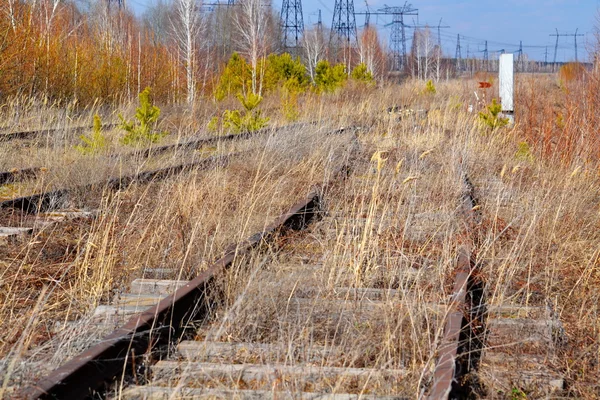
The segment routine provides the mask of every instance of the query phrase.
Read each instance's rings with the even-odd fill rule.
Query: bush
[[[102,131],[102,123],[100,118],[96,113],[93,120],[93,132],[91,138],[85,135],[81,135],[80,138],[83,143],[80,145],[75,146],[76,150],[85,155],[95,154],[100,151],[106,147],[106,139]]]
[[[360,82],[369,83],[373,82],[373,77],[370,71],[368,71],[366,64],[362,63],[360,63],[352,70],[351,74],[351,78],[356,81]]]
[[[318,91],[332,92],[341,87],[342,87],[347,79],[346,67],[342,64],[338,64],[333,67],[325,59],[317,63],[315,71],[315,83]]]
[[[529,144],[526,142],[520,142],[518,145],[518,149],[515,154],[515,159],[518,161],[534,162],[534,157],[531,151]]]
[[[135,118],[138,121],[137,125],[134,121],[127,121],[119,114],[121,122],[120,128],[124,130],[126,134],[121,140],[122,143],[128,145],[135,145],[147,143],[157,143],[161,138],[167,134],[166,132],[154,132],[154,128],[160,115],[160,109],[152,104],[150,97],[150,88],[147,88],[139,94],[140,107],[136,108]]]
[[[306,89],[310,81],[306,68],[299,58],[293,59],[290,54],[286,53],[280,55],[272,54],[268,56],[265,69],[265,74],[263,86],[266,91],[272,90],[281,85],[289,92],[294,94],[302,92]]]
[[[501,127],[506,126],[509,122],[509,118],[501,118],[499,115],[502,109],[501,104],[497,103],[496,99],[493,99],[491,104],[486,107],[486,112],[479,112],[479,118],[482,123],[486,126],[492,130]]]
[[[256,109],[262,100],[261,96],[250,93],[246,96],[240,94],[237,96],[244,109],[243,111],[237,110],[225,110],[223,118],[223,127],[227,130],[236,133],[253,132],[266,127],[269,120],[269,118],[263,118],[261,115],[261,111]]]
[[[251,68],[248,64],[238,53],[234,52],[231,56],[224,70],[219,79],[219,82],[215,91],[215,97],[219,102],[230,95],[237,95],[237,94],[248,90],[251,86]]]
[[[284,118],[289,122],[293,122],[297,121],[300,115],[297,104],[297,96],[293,94],[289,94],[282,97],[282,107],[281,107]]]
[[[428,80],[424,91],[425,94],[432,94],[430,95],[436,94],[437,91],[432,81],[433,80]]]

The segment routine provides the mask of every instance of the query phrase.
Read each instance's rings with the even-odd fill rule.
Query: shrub
[[[106,139],[102,131],[102,123],[100,117],[96,113],[93,120],[93,132],[90,138],[85,135],[81,135],[80,139],[83,143],[79,145],[75,146],[76,150],[83,154],[87,155],[94,154],[100,151],[106,147]]]
[[[120,127],[127,133],[121,140],[122,143],[128,145],[136,145],[146,143],[157,143],[161,138],[167,134],[166,132],[154,132],[154,128],[160,115],[160,109],[152,104],[150,97],[150,88],[147,88],[139,94],[140,107],[136,108],[135,120],[137,118],[137,123],[134,121],[126,121],[121,114],[119,116],[121,123]]]
[[[219,129],[220,124],[220,120],[218,116],[215,116],[214,118],[213,116],[207,125],[207,129],[211,132],[217,132]]]
[[[479,112],[479,119],[484,125],[493,130],[499,127],[506,126],[509,122],[509,118],[503,118],[499,116],[502,109],[501,104],[497,103],[496,99],[493,99],[491,104],[486,107],[486,112]]]
[[[342,64],[338,64],[333,67],[325,59],[317,63],[315,70],[315,83],[318,91],[333,92],[338,88],[342,87],[347,79],[346,67]]]
[[[370,71],[368,71],[366,64],[362,63],[360,63],[352,70],[351,74],[351,78],[356,81],[360,82],[369,83],[373,82],[373,77]]]
[[[251,68],[248,64],[238,53],[234,52],[231,56],[224,70],[219,79],[219,82],[215,91],[215,97],[219,102],[230,95],[237,95],[237,94],[248,90],[251,86]]]
[[[518,161],[522,161],[533,162],[534,158],[529,145],[527,142],[523,141],[518,144],[518,149],[515,154],[515,159]]]
[[[261,115],[261,111],[256,109],[262,100],[261,96],[250,93],[246,97],[240,94],[237,96],[244,109],[243,112],[238,110],[225,110],[223,118],[223,127],[226,129],[235,133],[250,132],[256,131],[266,126],[270,118],[263,118]]]
[[[300,115],[298,110],[297,103],[297,96],[292,93],[282,96],[282,112],[285,119],[289,122],[293,122],[297,121]]]
[[[310,80],[305,67],[302,63],[299,58],[293,59],[290,54],[285,53],[280,55],[272,54],[268,56],[265,69],[265,74],[263,88],[267,91],[271,90],[282,84],[290,93],[299,93],[304,91],[309,84]]]
[[[436,94],[437,91],[432,81],[433,80],[428,80],[424,91],[425,94],[432,94],[430,95]]]

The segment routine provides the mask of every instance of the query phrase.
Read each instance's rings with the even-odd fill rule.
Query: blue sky
[[[578,38],[578,53],[580,61],[589,58],[585,46],[593,42],[593,34],[600,0],[485,0],[481,1],[471,0],[456,1],[440,0],[424,1],[408,1],[419,10],[418,24],[436,26],[442,17],[442,25],[451,26],[441,31],[444,52],[452,56],[455,54],[457,34],[465,35],[461,40],[463,58],[469,49],[470,53],[482,54],[484,40],[488,40],[488,48],[490,52],[504,49],[509,52],[517,51],[520,39],[523,41],[524,50],[532,59],[543,60],[548,45],[548,62],[553,60],[556,37],[549,37],[558,27],[559,33],[574,33],[577,28],[584,36]],[[307,28],[316,23],[318,10],[321,9],[323,22],[327,27],[331,25],[335,0],[302,0],[305,26]],[[574,59],[574,37],[560,37],[557,61],[568,61]],[[389,28],[384,26],[391,21],[391,16],[372,16],[371,25],[376,21],[382,41],[389,42]],[[405,0],[367,0],[371,11],[386,5],[391,6],[402,6]],[[138,12],[143,11],[146,6],[151,4],[156,0],[130,0],[128,4]],[[364,0],[355,0],[355,12],[362,12],[366,8]],[[364,23],[364,17],[357,14],[357,25],[360,29]],[[281,6],[281,0],[272,0],[275,8],[279,10]],[[437,29],[433,30],[437,38]]]

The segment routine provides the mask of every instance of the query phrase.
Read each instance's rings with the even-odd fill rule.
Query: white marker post
[[[499,61],[499,93],[503,114],[510,120],[510,124],[514,122],[514,103],[513,99],[514,87],[514,59],[513,54],[501,54]]]

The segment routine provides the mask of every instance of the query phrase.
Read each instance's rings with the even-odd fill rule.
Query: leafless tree
[[[360,34],[358,42],[359,47],[358,48],[360,62],[365,64],[368,70],[376,80],[378,79],[383,72],[384,62],[384,58],[383,51],[378,38],[377,31],[371,27],[367,27]]]
[[[185,68],[186,74],[187,104],[193,104],[196,97],[196,57],[198,37],[202,30],[202,23],[199,10],[201,5],[198,0],[175,0],[175,17],[172,24],[179,48],[180,58]]]
[[[16,0],[8,0],[8,10],[6,11],[10,20],[11,26],[13,30],[13,32],[16,32],[16,14],[15,16],[16,9],[15,11]]]
[[[174,18],[172,5],[161,0],[158,0],[155,5],[148,8],[143,15],[143,22],[154,34],[154,40],[159,41],[164,43],[172,31],[172,22]]]
[[[252,71],[251,79],[252,93],[260,95],[262,92],[262,86],[260,78],[259,80],[260,71],[258,71],[260,60],[265,57],[269,40],[268,36],[270,16],[266,10],[271,8],[266,6],[264,7],[260,0],[241,0],[235,14],[234,23],[238,34],[237,45],[239,52],[247,57],[251,65]]]
[[[315,71],[317,63],[324,58],[327,45],[325,41],[322,29],[314,28],[305,32],[302,39],[303,53],[308,72],[313,82],[315,77]]]
[[[412,62],[411,68],[413,77],[415,76],[415,71],[417,79],[430,79],[430,77],[435,71],[435,63],[436,57],[441,54],[436,54],[435,48],[437,46],[430,29],[426,27],[427,28],[415,30],[411,54]]]

